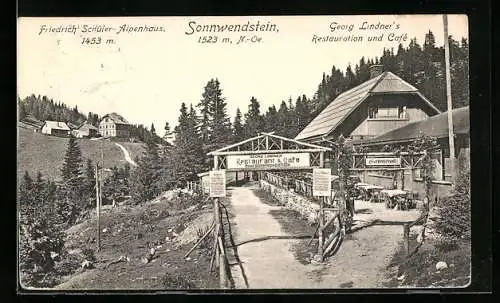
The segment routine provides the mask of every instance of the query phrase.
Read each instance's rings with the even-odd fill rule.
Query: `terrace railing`
[[[284,177],[268,172],[263,172],[263,179],[268,182],[280,188],[288,190],[293,188],[295,193],[307,198],[315,203],[319,203],[318,197],[313,196],[313,184],[301,179],[297,179],[289,177]],[[330,199],[325,203],[329,204],[333,204],[332,202],[338,193],[338,191],[332,189]]]

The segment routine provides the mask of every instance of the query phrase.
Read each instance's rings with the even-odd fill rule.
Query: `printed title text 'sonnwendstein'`
[[[249,21],[245,23],[237,24],[199,24],[195,21],[188,21],[188,30],[184,33],[187,35],[191,35],[198,32],[279,32],[277,25],[270,22],[261,23],[260,21],[253,22],[253,23]]]

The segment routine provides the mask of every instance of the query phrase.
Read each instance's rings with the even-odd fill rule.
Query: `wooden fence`
[[[419,218],[414,221],[406,223],[403,226],[403,239],[404,251],[406,255],[406,256],[410,256],[418,247],[418,245],[412,249],[411,250],[410,243],[410,232],[411,228],[417,225],[421,225],[424,224],[427,218],[428,214],[429,213],[425,212]]]
[[[200,181],[188,181],[186,184],[186,189],[193,192],[201,194],[203,194],[203,189],[202,185]]]
[[[304,180],[287,177],[282,177],[268,172],[264,172],[262,177],[266,181],[278,187],[288,190],[293,188],[295,193],[308,198],[313,202],[318,203],[318,197],[313,196],[313,187],[312,183],[310,183]],[[325,202],[329,203],[339,192],[333,189],[332,188],[330,198]]]

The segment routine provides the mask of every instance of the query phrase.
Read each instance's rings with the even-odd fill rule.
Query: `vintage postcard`
[[[301,16],[18,18],[18,153],[18,290],[51,291],[127,291],[286,289],[357,289],[464,288],[471,283],[469,72],[468,19],[466,15],[334,15],[326,16]]]

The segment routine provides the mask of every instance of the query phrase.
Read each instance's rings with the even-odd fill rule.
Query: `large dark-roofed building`
[[[371,139],[352,142],[357,145],[376,145],[400,143],[404,143],[409,142],[417,138],[423,134],[441,139],[445,139],[448,140],[448,112],[442,113],[424,120],[408,124],[404,126],[387,132]],[[464,136],[469,139],[470,124],[469,107],[468,106],[452,110],[453,128],[454,134],[459,137]]]
[[[440,112],[419,90],[396,75],[390,72],[381,72],[381,66],[371,66],[371,79],[343,93],[336,98],[297,135],[294,139],[312,143],[320,143],[325,140],[335,140],[341,134],[345,137],[349,137],[355,140],[372,138],[393,129],[401,127],[409,123],[424,120]]]

